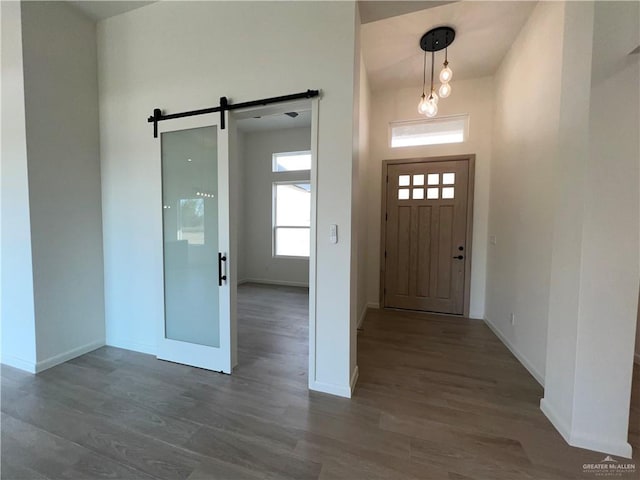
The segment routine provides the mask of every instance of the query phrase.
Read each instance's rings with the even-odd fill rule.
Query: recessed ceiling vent
[[[287,112],[284,114],[292,118],[296,118],[299,114],[296,112]]]

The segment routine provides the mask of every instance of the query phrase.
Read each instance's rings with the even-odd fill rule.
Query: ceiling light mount
[[[455,31],[453,28],[446,26],[440,26],[430,30],[423,35],[420,40],[420,48],[426,52],[436,52],[447,48],[455,40]]]

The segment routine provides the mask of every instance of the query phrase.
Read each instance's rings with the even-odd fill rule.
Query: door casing
[[[380,283],[379,294],[379,305],[384,306],[385,276],[386,226],[387,204],[387,178],[389,165],[417,163],[430,163],[450,161],[467,161],[469,169],[469,181],[467,199],[466,259],[465,268],[463,316],[469,318],[470,306],[471,268],[472,258],[473,206],[475,175],[475,154],[465,154],[463,155],[442,156],[434,157],[423,157],[404,159],[396,159],[384,160],[382,164],[381,213],[380,223],[381,227],[380,232],[380,264],[379,279]],[[442,315],[451,315],[442,313]]]

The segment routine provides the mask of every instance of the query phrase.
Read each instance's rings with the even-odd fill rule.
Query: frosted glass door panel
[[[220,347],[220,318],[217,256],[218,252],[218,191],[217,127],[213,126],[162,133],[162,156],[163,231],[164,249],[165,327],[165,335],[167,339],[215,347]]]

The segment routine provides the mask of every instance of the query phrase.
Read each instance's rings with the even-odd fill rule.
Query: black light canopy
[[[430,30],[423,35],[420,40],[420,45],[421,49],[427,52],[434,52],[442,50],[448,47],[455,40],[455,31],[453,28],[446,26],[440,26]]]

